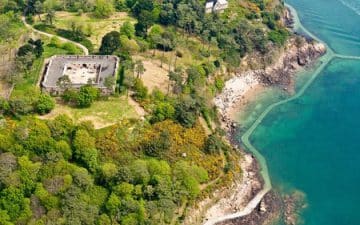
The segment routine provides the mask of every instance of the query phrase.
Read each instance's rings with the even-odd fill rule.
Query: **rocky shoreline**
[[[246,103],[240,104],[246,97],[247,93],[260,85],[265,88],[272,86],[276,86],[285,90],[291,94],[294,93],[295,81],[295,74],[302,68],[310,66],[320,57],[326,53],[326,46],[306,37],[298,36],[294,36],[286,43],[285,50],[273,64],[263,69],[245,71],[237,74],[227,82],[223,91],[214,101],[219,110],[224,129],[227,131],[229,139],[232,145],[239,149],[237,123],[232,112],[240,109]],[[207,210],[204,222],[212,218],[239,211],[244,207],[244,203],[248,202],[263,188],[263,180],[259,173],[259,166],[256,159],[251,155],[241,150],[246,163],[242,162],[242,167],[244,171],[243,181],[234,184],[228,192],[229,193]],[[262,200],[252,212],[246,216],[217,223],[219,225],[264,225],[282,217],[291,225],[296,224],[296,200],[290,196],[281,197],[273,191],[266,194]],[[289,14],[287,20],[291,25],[291,15]]]
[[[250,214],[243,217],[229,220],[216,224],[218,225],[262,225],[269,224],[273,221],[275,221],[279,219],[281,214],[280,215],[281,207],[281,198],[279,195],[272,191],[270,191],[270,192],[266,194],[261,202],[257,207],[257,208],[250,213]]]
[[[240,162],[243,172],[241,175],[241,180],[234,182],[232,186],[215,191],[212,196],[199,203],[197,210],[193,211],[194,214],[203,215],[203,223],[216,218],[220,218],[232,213],[242,211],[253,198],[263,189],[264,183],[263,179],[259,173],[260,167],[255,157],[241,149],[237,136],[239,132],[237,123],[233,113],[235,111],[241,111],[241,108],[249,101],[251,101],[250,92],[257,91],[270,86],[276,86],[285,90],[291,94],[294,92],[295,82],[295,74],[302,68],[310,66],[320,57],[326,53],[326,46],[307,37],[295,35],[288,40],[284,49],[274,62],[270,65],[262,69],[250,69],[246,71],[236,73],[234,77],[227,81],[222,93],[213,100],[219,111],[222,127],[226,130],[229,142],[241,152],[243,160]],[[291,196],[281,196],[270,190],[263,198],[253,211],[245,216],[220,222],[215,224],[222,225],[266,225],[281,217],[286,219],[289,223],[288,224],[294,225],[296,220],[297,201]],[[290,11],[287,9],[283,18],[285,24],[291,29],[293,26],[293,19]],[[196,217],[185,219],[184,224],[194,224]],[[216,199],[215,204],[210,198]]]
[[[214,101],[219,110],[223,126],[227,130],[232,129],[235,125],[232,111],[240,111],[242,106],[241,102],[245,99],[248,92],[260,84],[262,87],[277,86],[285,90],[291,94],[294,92],[294,75],[302,68],[310,66],[321,56],[326,53],[326,48],[324,44],[316,42],[308,38],[296,36],[290,39],[286,44],[284,53],[280,55],[277,61],[264,69],[252,70],[237,74],[232,78],[226,82],[224,90],[220,95],[216,97]]]

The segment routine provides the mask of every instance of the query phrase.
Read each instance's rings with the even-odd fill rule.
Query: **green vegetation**
[[[72,25],[70,30],[59,29],[54,27],[50,25],[42,24],[38,24],[34,26],[35,29],[43,31],[51,34],[55,34],[63,37],[73,41],[78,42],[85,46],[91,53],[93,50],[93,45],[90,40],[87,39],[86,36],[80,28],[75,24]]]
[[[69,77],[64,77],[57,82],[65,91],[60,98],[55,99],[40,91],[37,83],[46,58],[56,54],[80,54],[80,50],[71,43],[61,43],[58,38],[31,40],[18,46],[16,71],[7,80],[15,86],[10,99],[0,99],[1,124],[0,131],[0,224],[121,224],[125,225],[162,224],[178,223],[184,215],[178,215],[178,210],[182,205],[192,206],[216,188],[227,185],[240,173],[237,154],[225,140],[213,102],[214,95],[223,89],[227,75],[240,66],[245,56],[254,55],[265,58],[274,50],[283,46],[289,35],[281,23],[280,17],[283,6],[270,1],[258,0],[230,1],[230,7],[222,14],[204,14],[204,1],[96,0],[30,0],[25,4],[20,1],[6,0],[6,4],[0,4],[0,23],[9,30],[12,38],[17,37],[17,30],[20,25],[19,15],[24,12],[28,22],[33,24],[36,29],[67,38],[85,45],[94,54],[114,54],[120,58],[119,76],[105,81],[106,87],[116,85],[116,93],[109,97],[100,96],[99,91],[89,83],[78,89],[71,89]],[[149,87],[145,75],[155,63],[168,73],[165,77],[167,88],[159,90]],[[9,37],[0,26],[0,44]],[[134,111],[130,103],[146,112],[142,114]],[[199,117],[208,124],[206,133]]]
[[[64,93],[62,97],[64,101],[80,108],[87,108],[91,106],[93,102],[99,98],[100,94],[98,89],[90,85],[86,85],[81,87],[79,91],[71,89],[67,89]]]
[[[65,224],[96,224],[104,220],[119,224],[138,223],[152,224],[169,223],[183,201],[196,199],[201,192],[200,185],[218,176],[219,169],[222,167],[221,158],[217,153],[207,154],[204,149],[206,137],[201,127],[197,125],[190,129],[185,129],[173,122],[167,121],[151,126],[143,127],[140,123],[128,122],[102,130],[95,131],[89,123],[76,125],[67,116],[60,116],[47,122],[31,117],[23,117],[20,121],[5,120],[0,130],[1,145],[0,166],[1,197],[0,207],[4,218],[8,219],[9,223],[41,223],[61,221]],[[199,158],[206,159],[194,164]],[[184,159],[182,154],[188,154]]]
[[[0,6],[0,46],[4,44],[11,45],[15,42],[17,42],[20,37],[22,32],[24,31],[24,27],[21,21],[17,15],[12,11],[8,11],[8,12],[2,14],[1,11],[1,4]]]
[[[80,51],[76,48],[75,52],[66,50],[66,48],[62,48],[65,44],[54,45],[53,40],[44,44],[41,40],[29,40],[29,43],[25,44],[19,48],[19,50],[15,60],[16,64],[16,71],[7,76],[5,81],[12,83],[15,86],[7,103],[5,109],[2,109],[4,114],[18,116],[36,112],[42,114],[50,112],[54,107],[54,101],[41,93],[37,83],[43,67],[45,59],[51,56],[59,54],[72,54]],[[57,46],[61,45],[61,49]]]

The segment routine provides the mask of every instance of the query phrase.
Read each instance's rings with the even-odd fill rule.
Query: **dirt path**
[[[257,206],[261,201],[266,194],[267,194],[268,190],[263,190],[257,194],[248,204],[243,210],[235,213],[216,218],[207,221],[202,225],[213,225],[220,222],[245,216],[250,214]]]
[[[130,106],[133,106],[136,112],[140,117],[140,118],[144,118],[147,114],[147,113],[143,107],[137,102],[130,97],[128,97],[128,102]]]
[[[46,36],[50,38],[55,37],[59,38],[61,41],[65,42],[69,42],[75,45],[80,48],[81,48],[84,53],[84,55],[89,55],[89,51],[85,46],[81,44],[65,38],[60,36],[51,34],[41,31],[40,31],[36,29],[32,26],[26,22],[26,19],[23,15],[22,17],[22,21],[27,28],[41,35],[42,35]]]

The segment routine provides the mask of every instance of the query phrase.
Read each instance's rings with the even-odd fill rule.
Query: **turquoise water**
[[[259,124],[249,138],[250,142],[266,159],[273,187],[285,192],[296,189],[305,193],[308,206],[301,215],[305,225],[360,225],[360,90],[360,60],[347,60],[335,58],[321,71],[315,80],[300,97],[275,107],[269,112]],[[338,54],[360,56],[360,0],[291,0],[287,2],[296,8],[302,23],[310,31],[323,40]]]

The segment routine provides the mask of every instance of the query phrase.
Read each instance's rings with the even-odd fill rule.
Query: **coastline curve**
[[[288,98],[274,103],[268,106],[260,115],[241,137],[241,141],[247,150],[251,152],[255,156],[259,163],[261,168],[260,172],[264,180],[264,188],[255,198],[259,195],[264,196],[267,192],[271,190],[272,186],[270,177],[267,165],[266,160],[262,154],[251,144],[250,137],[266,116],[275,108],[279,106],[289,102],[295,100],[303,95],[310,85],[312,84],[319,74],[330,62],[336,58],[352,60],[360,60],[360,56],[355,56],[338,54],[325,42],[316,36],[303,26],[300,20],[296,10],[289,4],[285,3],[285,5],[291,12],[294,18],[294,31],[301,31],[310,37],[317,41],[322,43],[326,46],[327,50],[326,54],[324,55],[318,60],[321,64],[317,66],[312,75],[296,94]]]
[[[251,144],[250,137],[266,116],[275,108],[279,106],[294,100],[302,96],[310,85],[312,84],[322,70],[335,58],[351,59],[360,60],[360,56],[349,56],[337,54],[322,40],[316,36],[303,26],[298,15],[296,10],[289,4],[285,3],[285,5],[291,12],[293,16],[294,20],[294,30],[301,32],[307,35],[313,39],[324,44],[327,50],[326,54],[317,60],[321,63],[314,70],[311,76],[296,94],[286,99],[281,100],[270,105],[264,110],[254,122],[246,131],[241,137],[241,141],[247,151],[251,152],[259,163],[260,167],[260,173],[264,180],[264,186],[262,190],[251,200],[243,210],[235,213],[226,215],[218,218],[206,221],[203,225],[213,225],[224,221],[241,217],[248,215],[254,210],[261,201],[266,194],[272,189],[272,186],[267,164],[266,160],[262,154]]]

